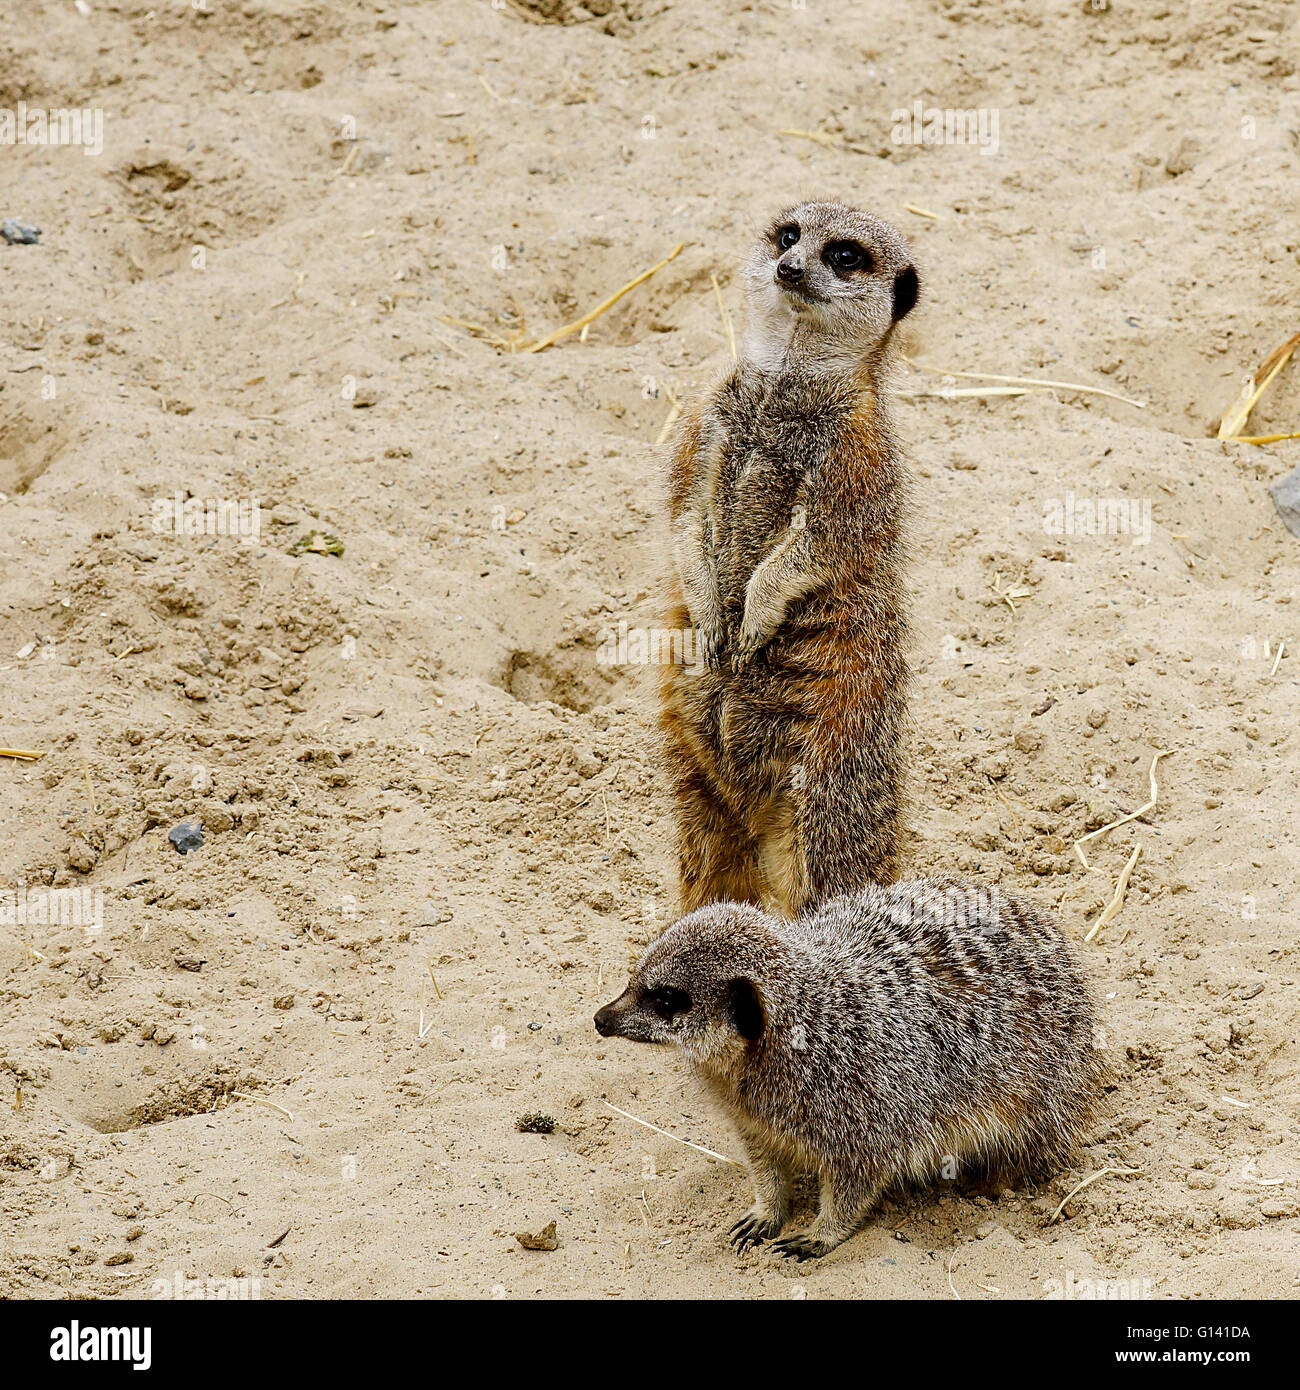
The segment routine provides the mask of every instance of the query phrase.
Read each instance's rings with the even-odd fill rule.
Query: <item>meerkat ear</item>
[[[736,978],[729,983],[730,1008],[735,1026],[740,1035],[751,1042],[761,1037],[766,1023],[763,1007],[756,988],[750,980]]]
[[[909,266],[896,275],[893,287],[893,315],[895,323],[906,316],[916,304],[919,292],[919,281],[915,266]]]

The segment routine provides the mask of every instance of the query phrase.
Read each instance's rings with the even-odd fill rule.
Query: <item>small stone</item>
[[[574,769],[584,778],[589,778],[595,775],[601,770],[603,765],[592,747],[587,744],[579,744],[574,746],[572,753]]]
[[[1203,152],[1200,144],[1193,136],[1184,136],[1167,157],[1164,164],[1165,172],[1172,177],[1177,177],[1194,169],[1198,156]]]
[[[286,550],[292,556],[299,556],[305,553],[314,553],[341,556],[345,553],[344,543],[334,536],[311,530],[292,543]]]
[[[1086,718],[1089,727],[1100,730],[1105,724],[1108,718],[1109,711],[1099,706],[1094,706],[1088,712]]]
[[[201,847],[204,843],[203,828],[198,822],[188,821],[180,823],[168,832],[168,839],[182,856]]]
[[[521,1232],[516,1234],[516,1239],[524,1249],[538,1251],[553,1251],[558,1247],[557,1228],[557,1222],[553,1219],[543,1230],[537,1233]]]
[[[276,996],[273,1000],[273,1007],[279,1010],[288,1010],[293,1008],[295,1001],[295,995],[291,993]]]
[[[14,219],[4,219],[0,224],[0,238],[10,245],[25,244],[37,244],[41,235],[41,228],[33,224],[24,223]]]
[[[1273,482],[1270,487],[1270,493],[1279,514],[1292,534],[1300,538],[1300,466],[1296,466],[1292,471]]]
[[[118,1266],[134,1262],[135,1257],[132,1252],[123,1251],[114,1254],[107,1257],[103,1263],[107,1266]]]

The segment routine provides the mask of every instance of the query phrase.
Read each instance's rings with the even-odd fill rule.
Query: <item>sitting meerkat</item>
[[[944,1177],[975,1181],[988,1189],[1043,1178],[1068,1163],[1083,1137],[1098,1083],[1091,1000],[1065,940],[1052,923],[1023,900],[942,878],[867,887],[789,922],[748,904],[714,903],[677,921],[646,949],[624,993],[594,1016],[600,1034],[681,1046],[693,1068],[736,1123],[747,1152],[757,1200],[730,1232],[741,1250],[778,1235],[788,1220],[794,1179],[809,1170],[820,1178],[820,1209],[808,1229],[776,1242],[773,1248],[800,1261],[828,1253],[854,1232],[889,1188]]]
[[[891,882],[899,875],[903,727],[907,674],[901,535],[903,475],[885,389],[895,327],[918,300],[918,277],[904,238],[888,224],[840,203],[808,202],[779,214],[756,247],[745,270],[748,325],[737,365],[681,427],[670,467],[668,505],[673,557],[667,626],[696,631],[700,664],[665,666],[661,681],[661,717],[678,818],[682,912],[722,898],[772,906],[788,915],[870,881]]]

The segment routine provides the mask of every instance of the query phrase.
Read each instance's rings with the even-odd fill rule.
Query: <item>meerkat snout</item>
[[[597,1013],[595,1018],[596,1030],[603,1038],[630,1038],[635,1042],[666,1042],[668,1038],[659,1036],[658,1031],[649,1026],[653,1017],[658,1017],[659,1023],[672,1019],[672,1013],[650,1014],[651,1005],[643,993],[629,987]]]
[[[691,1011],[692,1001],[685,992],[670,985],[647,986],[644,979],[634,979],[623,994],[599,1010],[594,1019],[596,1030],[604,1037],[619,1036],[635,1041],[662,1043],[673,1041],[680,1030],[679,1018]]]

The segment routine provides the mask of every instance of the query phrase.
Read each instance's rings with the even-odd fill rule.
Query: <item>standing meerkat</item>
[[[789,1219],[793,1181],[804,1171],[820,1176],[820,1209],[808,1229],[777,1242],[773,1248],[801,1260],[826,1254],[852,1234],[890,1187],[939,1177],[973,1179],[989,1187],[1042,1178],[1067,1164],[1083,1139],[1097,1084],[1092,1001],[1064,939],[1052,923],[1023,900],[942,878],[868,887],[790,922],[746,904],[715,903],[678,920],[646,950],[624,994],[596,1014],[600,1034],[677,1045],[735,1122],[747,1152],[757,1200],[730,1232],[741,1250],[777,1235]]]
[[[739,362],[681,428],[669,475],[669,511],[673,557],[667,626],[695,630],[702,667],[665,666],[661,683],[661,718],[677,809],[682,911],[722,898],[773,906],[789,915],[870,881],[891,882],[899,876],[907,638],[901,567],[902,468],[885,392],[894,328],[918,300],[918,278],[906,243],[892,226],[841,203],[807,202],[776,217],[745,266],[748,328]]]

